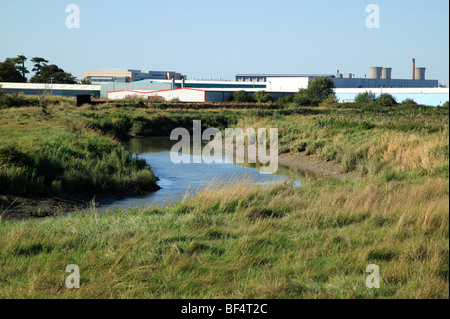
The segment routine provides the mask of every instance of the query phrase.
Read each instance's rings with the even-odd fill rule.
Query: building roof
[[[336,75],[330,74],[236,74],[236,77],[243,77],[241,76],[248,77],[320,77],[324,76],[329,77],[333,77]]]

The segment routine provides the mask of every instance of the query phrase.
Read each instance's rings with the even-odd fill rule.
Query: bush
[[[231,98],[231,101],[236,102],[244,103],[247,102],[254,102],[253,98],[249,96],[247,92],[242,90],[234,92]]]
[[[395,98],[390,94],[389,94],[383,93],[385,94],[381,94],[376,100],[376,103],[382,106],[393,106],[398,104]]]
[[[296,104],[300,106],[318,106],[320,102],[320,100],[314,97],[308,89],[301,89],[295,94],[293,99]]]
[[[404,105],[408,105],[412,106],[415,105],[419,105],[412,99],[408,98],[404,100],[403,100],[401,104]]]
[[[339,101],[335,95],[330,95],[329,97],[322,101],[319,105],[322,106],[327,106],[327,107],[335,105],[338,103],[339,103]]]
[[[292,95],[288,95],[290,96],[285,96],[276,100],[276,103],[280,106],[285,106],[289,104],[294,102],[294,96]]]
[[[447,108],[448,110],[449,106],[449,101],[447,101],[443,104],[443,108]]]
[[[303,106],[318,106],[321,102],[330,97],[335,95],[334,90],[335,86],[333,80],[328,77],[318,77],[309,83],[309,84],[307,89],[301,89],[294,95],[294,100],[298,105]]]
[[[334,91],[335,87],[333,80],[329,77],[316,77],[318,78],[314,78],[314,80],[310,82],[307,89],[310,93],[313,98],[318,100],[320,102],[319,103],[331,96],[334,95]]]
[[[359,104],[361,105],[374,103],[376,101],[376,97],[375,94],[369,92],[365,92],[363,93],[359,93],[355,98],[355,103]]]
[[[17,94],[18,93],[11,94],[7,94],[4,90],[0,89],[0,108],[22,107],[27,106],[37,106],[41,103],[40,102],[37,98],[33,97],[26,97],[23,93]]]
[[[262,103],[268,103],[273,101],[273,99],[271,95],[265,91],[258,91],[253,95],[253,99],[257,101],[255,102]]]

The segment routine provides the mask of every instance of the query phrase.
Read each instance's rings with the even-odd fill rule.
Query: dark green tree
[[[319,99],[312,94],[310,90],[306,89],[300,89],[294,96],[294,101],[297,105],[304,106],[316,106],[320,103],[320,99]]]
[[[30,80],[30,82],[35,83],[47,83],[72,84],[76,84],[75,77],[71,74],[64,71],[64,70],[53,64],[49,65],[43,65],[40,69],[39,74],[35,74]]]
[[[249,96],[247,92],[243,90],[241,90],[233,93],[231,100],[231,101],[236,102],[254,102],[253,98]]]
[[[34,66],[32,70],[35,74],[39,75],[42,67],[48,63],[49,61],[43,58],[39,57],[34,57],[30,60],[34,63]]]
[[[23,77],[21,73],[17,70],[16,66],[11,62],[10,61],[0,62],[0,82],[18,82],[23,83],[21,82],[26,82],[26,78]]]
[[[268,103],[273,101],[273,99],[271,95],[265,91],[258,91],[253,95],[253,99],[257,101],[255,102],[262,103]]]
[[[80,84],[87,85],[91,85],[92,83],[89,79],[85,78],[78,83]]]
[[[309,83],[309,84],[307,89],[301,89],[296,93],[294,97],[294,101],[299,105],[304,106],[317,106],[323,101],[331,96],[335,95],[334,90],[335,86],[333,80],[329,77],[318,77]]]
[[[403,100],[401,104],[404,105],[417,106],[418,104],[418,103],[414,101],[414,100],[410,98],[405,98],[407,99]]]
[[[391,94],[383,93],[376,99],[376,103],[383,106],[390,106],[397,105],[398,103],[394,97]]]
[[[29,72],[27,68],[25,66],[25,61],[28,59],[23,55],[19,55],[15,58],[7,58],[5,61],[11,62],[16,68],[20,73],[25,80],[20,82],[26,82],[26,74],[30,73]]]
[[[373,103],[376,101],[376,97],[374,93],[366,92],[362,92],[364,93],[359,93],[355,98],[355,103],[359,104],[360,105],[365,105]]]
[[[326,99],[330,96],[335,94],[334,92],[335,86],[333,80],[329,77],[324,77],[326,76],[322,77],[317,77],[312,80],[309,84],[307,89],[313,98],[318,100],[320,102],[319,103]]]

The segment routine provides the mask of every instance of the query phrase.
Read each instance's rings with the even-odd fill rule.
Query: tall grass
[[[192,119],[205,119],[205,124],[279,128],[281,148],[288,152],[304,151],[321,159],[342,163],[346,169],[357,169],[366,177],[355,181],[305,180],[301,188],[294,188],[289,183],[268,187],[256,186],[246,179],[228,183],[215,182],[194,196],[188,195],[178,203],[125,210],[116,209],[104,214],[82,214],[36,221],[0,221],[0,296],[6,298],[449,298],[449,253],[448,108],[431,108],[402,105],[385,108],[378,106],[343,106],[330,108],[236,109],[189,109],[176,105],[164,110],[156,106],[138,107],[131,105],[106,104],[102,106],[84,106],[78,109],[54,105],[48,108],[49,115],[44,115],[35,107],[0,110],[0,139],[2,147],[0,170],[33,169],[36,175],[28,177],[50,189],[65,187],[61,179],[51,181],[44,176],[60,176],[59,163],[82,175],[90,171],[110,172],[127,162],[126,155],[108,133],[129,132],[151,134],[160,126],[168,130],[174,125],[192,125]],[[145,170],[121,171],[112,174],[123,184],[152,179],[152,174]],[[67,264],[77,264],[81,271],[81,289],[65,289]],[[367,289],[365,269],[370,264],[377,264],[381,271],[381,289]],[[93,185],[102,185],[105,180],[99,176],[92,180]],[[44,168],[50,169],[43,175],[39,173]]]
[[[45,115],[37,109],[33,108],[7,109],[1,111],[0,124],[0,194],[27,196],[47,194],[59,194],[60,192],[119,193],[148,191],[157,189],[156,178],[144,161],[134,158],[113,138],[90,128],[85,124],[69,117],[63,112],[64,108],[54,106],[49,108],[49,114]]]
[[[427,180],[411,187],[401,186],[395,183],[384,184],[360,182],[354,185],[327,181],[310,181],[306,187],[294,188],[288,184],[267,188],[252,186],[246,179],[231,186],[210,186],[195,197],[167,207],[153,207],[113,211],[105,214],[89,214],[35,221],[0,223],[0,282],[0,296],[7,298],[278,298],[448,298],[448,180]],[[65,266],[74,263],[81,269],[81,288],[72,290],[65,289]],[[381,288],[370,290],[365,285],[365,267],[370,264],[377,264],[381,270]]]

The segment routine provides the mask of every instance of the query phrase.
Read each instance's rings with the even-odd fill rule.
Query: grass
[[[45,116],[38,108],[23,108],[0,112],[0,136],[6,144],[14,142],[22,148],[31,148],[33,134],[82,127],[86,133],[113,140],[100,132],[119,135],[142,124],[144,134],[154,134],[149,130],[156,124],[169,130],[172,125],[187,124],[194,118],[223,127],[227,125],[279,128],[281,149],[285,152],[304,151],[325,161],[337,161],[348,169],[358,169],[362,177],[354,181],[334,181],[327,179],[302,180],[303,187],[295,188],[289,183],[268,187],[256,186],[245,179],[229,184],[216,181],[196,195],[165,207],[155,206],[124,210],[116,209],[104,214],[85,214],[25,221],[0,220],[0,297],[7,298],[449,298],[449,250],[448,109],[401,105],[392,108],[343,106],[335,107],[270,109],[266,108],[206,109],[175,105],[161,109],[159,104],[147,105],[108,104],[94,107],[49,106]],[[65,289],[66,268],[67,264],[78,264],[81,272],[81,289]],[[365,269],[370,264],[377,264],[381,271],[381,289],[367,289]]]
[[[66,118],[62,112],[63,108],[58,106],[49,108],[53,114],[47,115],[41,112],[39,108],[23,107],[18,109],[10,109],[0,110],[0,194],[24,196],[51,194],[58,194],[62,192],[108,193],[127,190],[139,192],[157,189],[156,179],[153,173],[144,161],[132,157],[114,138],[103,133],[80,122]],[[60,114],[56,114],[55,110],[59,110]]]
[[[448,180],[428,181],[411,187],[399,186],[395,183],[368,185],[362,181],[353,185],[335,182],[311,182],[306,187],[294,189],[288,184],[267,189],[253,186],[245,180],[224,188],[212,186],[195,197],[165,208],[153,207],[113,211],[107,214],[81,215],[35,221],[1,223],[0,296],[7,298],[299,298],[448,298]],[[81,290],[69,290],[64,287],[65,267],[73,262],[81,268]],[[365,287],[365,266],[376,263],[381,269],[381,289],[370,290]]]

